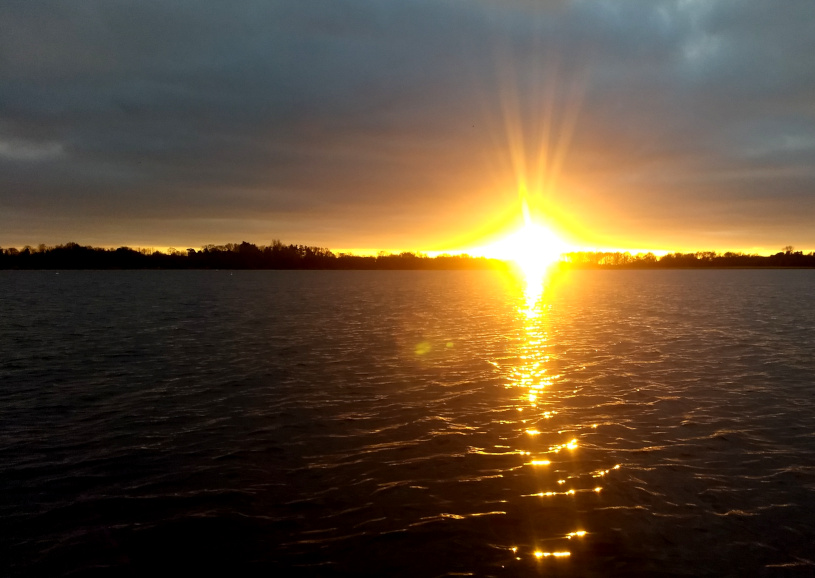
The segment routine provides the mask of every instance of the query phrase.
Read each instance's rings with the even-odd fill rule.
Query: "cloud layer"
[[[774,248],[789,244],[815,250],[815,46],[815,5],[809,0],[769,3],[761,1],[609,1],[363,0],[296,2],[227,2],[9,1],[0,5],[0,245],[76,240],[96,244],[198,245],[210,242],[283,240],[328,246],[439,249],[463,244],[517,206],[518,185],[524,183],[538,206],[562,218],[587,244],[660,248]]]

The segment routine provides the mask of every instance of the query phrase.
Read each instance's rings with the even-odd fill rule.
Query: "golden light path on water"
[[[550,306],[544,302],[543,297],[551,262],[547,262],[539,256],[537,261],[527,259],[518,265],[521,267],[524,294],[520,309],[523,327],[520,362],[515,368],[511,376],[512,386],[520,390],[518,410],[523,412],[527,407],[532,410],[537,409],[539,400],[559,376],[551,374],[547,366],[550,357],[547,352],[548,338],[547,324],[548,320],[546,314]],[[545,558],[566,558],[572,555],[569,550],[556,550],[550,551],[537,547],[531,554],[538,560]],[[552,461],[546,457],[537,456],[527,463],[533,467],[551,467]],[[549,497],[557,495],[574,495],[575,489],[540,492],[539,497]],[[585,536],[586,532],[582,529],[569,533],[568,538]],[[524,431],[529,436],[539,436],[541,432],[531,428]],[[556,410],[541,412],[544,418],[549,419],[555,414]],[[571,440],[566,446],[570,450],[576,450],[577,440]],[[530,226],[528,211],[525,212],[526,227]],[[551,447],[546,453],[553,451]]]
[[[545,501],[536,503],[542,517],[547,515],[547,500],[566,500],[572,513],[574,528],[569,532],[533,536],[531,544],[510,548],[517,561],[526,556],[539,563],[549,560],[567,560],[572,557],[574,540],[580,541],[589,534],[579,520],[577,503],[573,502],[580,495],[599,495],[603,488],[595,483],[612,469],[619,469],[619,465],[603,470],[586,469],[591,460],[580,460],[581,445],[579,430],[597,425],[571,424],[564,429],[563,420],[558,418],[558,404],[565,399],[563,391],[552,397],[550,390],[558,387],[561,377],[555,369],[556,344],[552,343],[552,303],[547,291],[557,273],[549,262],[542,266],[523,268],[522,283],[523,293],[518,306],[519,321],[522,325],[517,363],[511,368],[507,387],[515,391],[514,402],[519,415],[520,437],[524,445],[517,450],[528,460],[525,464],[536,478],[540,488],[537,492],[521,495],[523,499]]]

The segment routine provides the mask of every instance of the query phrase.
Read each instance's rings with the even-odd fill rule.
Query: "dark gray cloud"
[[[519,171],[531,185],[549,182],[553,186],[535,193],[582,225],[589,242],[643,246],[798,246],[815,249],[815,7],[810,0],[766,1],[625,0],[611,1],[364,0],[297,2],[227,2],[9,1],[0,4],[0,245],[66,241],[187,245],[243,239],[266,242],[273,237],[334,246],[443,246],[514,202]]]

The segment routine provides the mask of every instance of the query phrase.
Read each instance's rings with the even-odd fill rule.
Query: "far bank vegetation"
[[[504,269],[511,266],[508,262],[463,254],[429,257],[421,253],[405,252],[394,254],[381,252],[375,257],[333,252],[325,248],[283,243],[275,239],[272,244],[259,246],[246,242],[222,245],[207,245],[198,249],[189,248],[184,251],[173,249],[163,252],[150,249],[123,247],[110,249],[79,245],[73,242],[62,245],[15,248],[0,248],[0,269],[271,269],[412,270]],[[743,268],[815,268],[815,252],[795,251],[791,245],[771,256],[730,252],[703,251],[692,253],[671,253],[658,257],[652,253],[632,254],[628,252],[573,252],[563,254],[557,266],[564,268],[592,269]]]

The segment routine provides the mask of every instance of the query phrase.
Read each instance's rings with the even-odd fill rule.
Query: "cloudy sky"
[[[441,250],[471,247],[518,224],[522,197],[536,216],[577,246],[683,250],[722,249],[776,251],[787,245],[815,251],[815,3],[811,0],[500,0],[249,0],[242,2],[122,0],[6,0],[0,4],[0,246],[76,242],[101,246],[199,247],[207,243],[284,241],[340,249]]]

